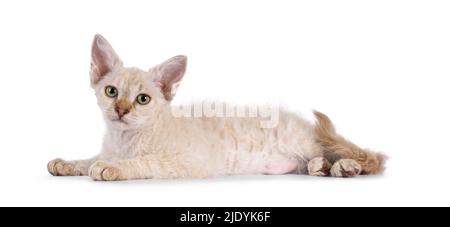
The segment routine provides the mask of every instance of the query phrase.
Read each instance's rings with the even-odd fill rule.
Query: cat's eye
[[[143,105],[147,105],[150,102],[151,98],[151,97],[145,94],[141,94],[137,96],[136,100],[139,104]]]
[[[107,86],[105,89],[105,93],[108,97],[112,97],[113,98],[118,96],[118,92],[117,88],[116,88],[112,86]]]

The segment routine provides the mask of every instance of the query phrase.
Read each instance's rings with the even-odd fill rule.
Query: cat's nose
[[[120,101],[119,99],[115,105],[115,110],[118,115],[119,119],[120,119],[124,116],[130,112],[132,106],[131,103],[126,100],[122,99]]]
[[[120,118],[121,118],[130,112],[130,110],[128,108],[124,109],[117,107],[116,106],[115,110],[119,117]]]

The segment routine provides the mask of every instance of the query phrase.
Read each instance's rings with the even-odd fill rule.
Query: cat
[[[384,172],[385,156],[359,147],[339,135],[328,117],[322,113],[315,111],[316,123],[311,123],[295,114],[281,109],[276,127],[262,128],[258,117],[175,117],[170,104],[186,71],[187,60],[186,56],[176,56],[146,71],[135,68],[126,68],[107,40],[100,35],[96,35],[92,45],[90,79],[107,126],[101,153],[91,159],[68,161],[57,159],[50,161],[47,166],[49,173],[55,176],[88,176],[97,181],[112,181],[142,179],[175,179],[184,178],[199,179],[227,175],[257,175],[308,174],[312,176],[353,177],[360,175],[380,174]]]

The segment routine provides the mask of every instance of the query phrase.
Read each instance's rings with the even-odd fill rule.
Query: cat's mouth
[[[129,124],[123,119],[115,118],[117,119],[111,119],[112,122],[115,122],[123,124]]]

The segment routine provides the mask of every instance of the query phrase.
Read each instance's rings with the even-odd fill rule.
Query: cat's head
[[[109,125],[122,129],[136,128],[147,123],[157,119],[162,110],[167,109],[186,70],[187,58],[184,56],[176,56],[146,71],[135,68],[130,68],[124,67],[122,62],[106,39],[100,35],[96,35],[92,45],[91,72],[90,70],[91,86],[95,89],[99,107],[103,112],[105,120]]]

